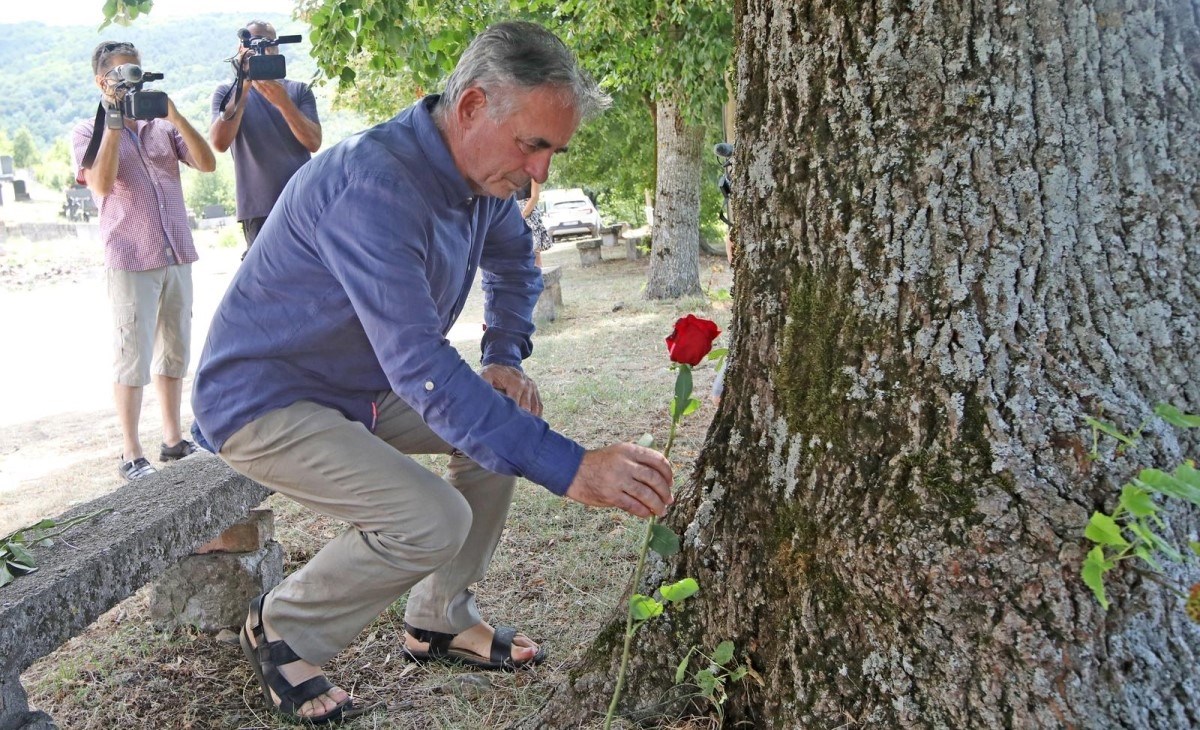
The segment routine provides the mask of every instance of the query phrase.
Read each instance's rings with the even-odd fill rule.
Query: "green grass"
[[[547,646],[550,659],[535,671],[486,675],[487,687],[475,688],[464,670],[406,664],[400,653],[403,600],[386,611],[326,668],[332,679],[377,710],[346,723],[346,728],[497,728],[534,714],[615,611],[631,575],[644,523],[621,512],[588,508],[556,497],[539,486],[521,481],[488,577],[475,588],[482,613],[490,620],[516,626]],[[545,254],[544,265],[563,265],[563,304],[558,321],[539,329],[527,371],[539,383],[548,422],[589,448],[638,438],[647,431],[663,441],[669,422],[666,411],[674,380],[663,341],[675,319],[689,312],[703,313],[727,327],[727,303],[713,308],[704,300],[659,303],[641,300],[646,261],[607,260],[596,268],[580,269],[575,248],[564,244]],[[148,620],[147,591],[143,590],[23,675],[31,705],[51,713],[64,728],[84,730],[119,727],[174,728],[290,728],[265,707],[253,675],[237,647],[188,630],[156,631]],[[275,496],[268,503],[276,511],[276,537],[285,547],[285,570],[294,570],[344,527]],[[683,423],[673,453],[678,485],[686,481],[714,409],[706,400],[703,408]],[[696,394],[706,396],[714,373],[706,363],[695,373]],[[470,363],[479,359],[477,342],[460,348]],[[481,304],[475,295],[463,318],[478,318]],[[434,456],[423,463],[440,472],[445,460]]]

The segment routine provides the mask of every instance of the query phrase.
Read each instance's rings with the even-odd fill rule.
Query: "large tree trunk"
[[[696,576],[703,590],[683,612],[643,628],[625,708],[643,712],[670,695],[674,664],[690,644],[710,648],[728,638],[764,680],[734,685],[725,720],[760,727],[1200,727],[1200,633],[1172,594],[1127,567],[1109,575],[1114,606],[1105,614],[1079,578],[1085,521],[1140,464],[1172,468],[1195,445],[1153,420],[1141,445],[1118,460],[1091,461],[1084,416],[1100,414],[1131,432],[1161,400],[1195,411],[1200,407],[1200,259],[1196,255],[1200,121],[1200,12],[1192,1],[968,3],[739,0],[738,121],[734,214],[737,258],[734,339],[726,393],[692,483],[669,521],[684,537],[684,551],[664,569],[669,576]],[[615,662],[615,631],[607,631],[542,717],[560,727],[603,706]],[[1197,526],[1194,516],[1174,508],[1170,534],[1179,539]]]
[[[646,297],[652,299],[667,299],[700,295],[702,291],[699,278],[699,230],[703,128],[689,124],[681,112],[677,99],[665,95],[656,104],[657,152],[657,176],[652,243]]]

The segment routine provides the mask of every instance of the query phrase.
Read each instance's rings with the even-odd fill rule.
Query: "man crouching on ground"
[[[339,718],[353,707],[349,694],[326,680],[320,668],[407,591],[405,652],[417,660],[449,661],[492,669],[525,668],[544,660],[545,650],[514,629],[494,628],[480,616],[469,586],[483,578],[503,528],[517,475],[586,505],[617,507],[637,516],[662,515],[671,500],[672,469],[660,453],[628,443],[588,451],[543,422],[538,388],[519,367],[531,352],[532,312],[542,285],[530,235],[512,196],[531,179],[545,182],[553,154],[565,150],[581,119],[604,108],[609,102],[558,38],[531,22],[494,25],[473,41],[448,80],[445,94],[428,96],[393,119],[335,146],[302,168],[289,183],[215,314],[193,388],[193,405],[201,435],[234,469],[306,506],[352,525],[296,572],[252,604],[242,643],[270,701],[281,714],[321,721]],[[445,338],[464,305],[477,269],[483,269],[486,329],[482,343],[482,370],[476,374]],[[405,454],[450,454],[446,480],[428,471]]]

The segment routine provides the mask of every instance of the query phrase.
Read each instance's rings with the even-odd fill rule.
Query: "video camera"
[[[168,113],[168,100],[165,92],[150,90],[143,90],[143,85],[148,82],[164,79],[163,73],[144,72],[138,64],[127,63],[114,67],[109,73],[115,77],[118,89],[125,90],[121,110],[124,117],[135,119],[146,120],[166,117]]]
[[[252,35],[248,28],[240,28],[237,33],[243,47],[249,49],[245,78],[249,80],[269,80],[282,79],[286,77],[286,70],[285,59],[283,55],[266,55],[266,49],[280,44],[297,43],[302,40],[300,35],[281,36],[275,39]]]

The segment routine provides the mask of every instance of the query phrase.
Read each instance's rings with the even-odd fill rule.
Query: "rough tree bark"
[[[1186,620],[1178,599],[1132,570],[1119,570],[1109,584],[1115,607],[1104,613],[1079,578],[1085,521],[1141,463],[1171,468],[1197,447],[1156,421],[1141,446],[1120,460],[1089,461],[1084,416],[1098,413],[1132,431],[1160,400],[1200,410],[1200,257],[1196,256],[1200,201],[1200,10],[1194,0],[957,2],[738,0],[738,142],[735,179],[735,335],[726,393],[697,470],[669,522],[684,536],[684,551],[640,590],[666,577],[695,576],[703,589],[684,611],[643,629],[625,709],[646,719],[672,695],[673,667],[687,647],[731,639],[764,681],[734,686],[725,719],[758,727],[1200,727],[1200,629]],[[617,629],[604,633],[542,715],[545,726],[566,727],[603,708],[616,661]],[[1170,531],[1178,539],[1197,527],[1195,515],[1175,508]]]
[[[657,176],[652,243],[646,297],[652,299],[671,299],[702,294],[699,276],[699,230],[703,129],[689,123],[681,113],[677,100],[667,94],[657,102]]]

